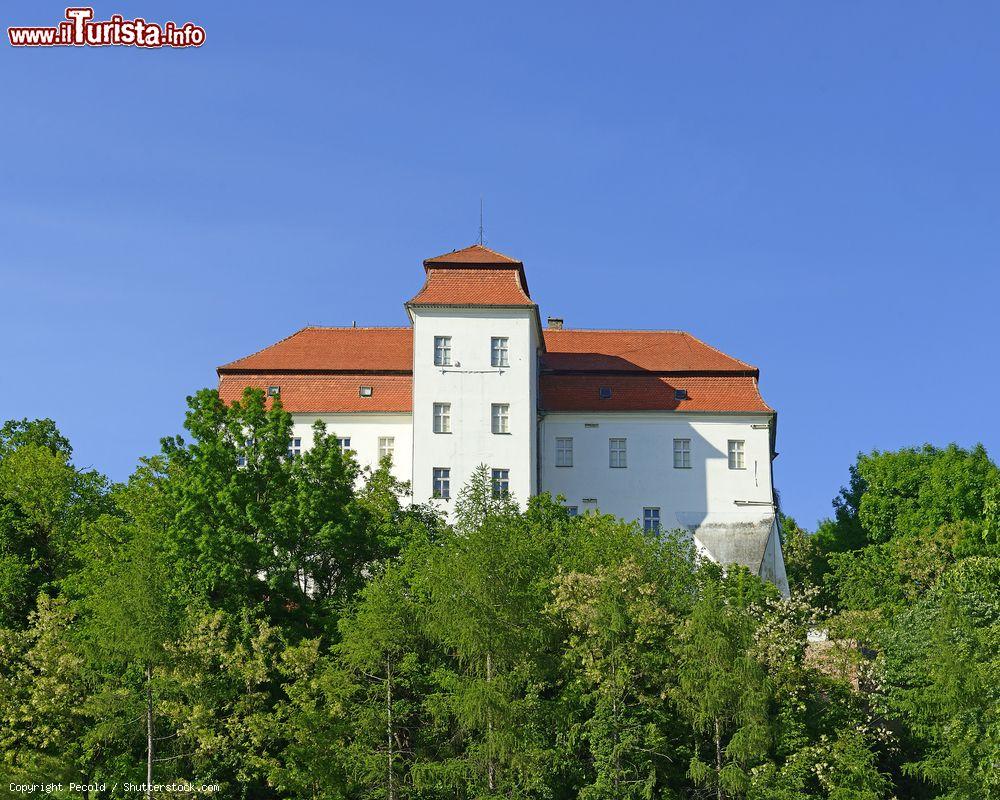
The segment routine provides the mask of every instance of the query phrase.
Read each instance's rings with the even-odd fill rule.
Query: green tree
[[[0,770],[6,779],[19,783],[88,781],[99,773],[102,757],[87,746],[86,737],[92,726],[85,709],[88,692],[86,657],[72,635],[75,615],[65,599],[41,594],[26,626],[13,629],[0,629],[0,760]],[[0,787],[0,797],[6,797],[7,780]]]
[[[906,739],[902,771],[936,788],[935,797],[959,800],[1000,796],[1000,673],[1000,558],[976,557],[967,559],[948,570],[934,590],[909,609],[899,614],[883,637],[879,673],[886,714],[905,723]]]
[[[542,765],[549,756],[549,739],[539,690],[544,678],[544,650],[551,632],[541,616],[549,590],[550,548],[544,539],[531,534],[511,497],[495,495],[487,469],[482,467],[458,496],[456,529],[435,548],[414,588],[425,598],[424,630],[450,658],[450,663],[434,671],[435,689],[425,701],[434,724],[450,731],[455,743],[450,755],[435,764],[422,764],[415,775],[418,785],[466,791],[476,797],[523,796],[543,790],[545,773]]]
[[[744,796],[749,788],[752,768],[766,761],[772,744],[768,713],[772,687],[770,678],[760,663],[750,653],[753,636],[753,625],[744,607],[737,605],[728,597],[722,582],[710,576],[704,582],[702,593],[682,627],[678,646],[679,676],[676,697],[680,709],[695,733],[696,743],[688,774],[696,785],[712,789],[718,799]]]
[[[145,732],[145,797],[152,798],[158,741],[163,737],[173,738],[173,731],[162,733],[158,730],[156,687],[160,671],[170,662],[172,644],[179,632],[182,612],[178,596],[169,579],[172,574],[166,548],[170,514],[162,483],[151,469],[138,471],[127,487],[120,488],[114,495],[121,516],[105,515],[89,526],[85,548],[89,559],[68,584],[78,596],[81,613],[80,635],[84,641],[90,667],[105,679],[89,701],[91,709],[108,720],[96,726],[95,731],[119,728],[114,719],[124,710],[141,707],[140,719]]]
[[[780,520],[781,544],[789,586],[794,591],[800,591],[815,584],[817,576],[815,545],[810,534],[791,517],[782,515]]]
[[[362,590],[360,603],[354,613],[341,622],[342,639],[336,650],[338,663],[346,670],[354,687],[351,743],[347,749],[347,756],[362,796],[395,800],[410,796],[412,765],[425,756],[422,739],[430,722],[423,708],[423,699],[430,688],[429,673],[434,664],[428,652],[428,643],[421,633],[421,609],[412,591],[407,567],[393,565]]]
[[[953,444],[942,449],[927,445],[922,448],[906,448],[893,452],[874,451],[869,454],[859,454],[856,465],[852,466],[849,486],[843,489],[835,505],[837,509],[837,527],[831,532],[833,539],[852,546],[889,541],[894,537],[936,528],[942,524],[964,520],[983,520],[987,490],[994,486],[999,473],[981,444],[968,451]],[[859,542],[858,529],[863,533]]]
[[[674,568],[691,572],[694,565],[682,558],[650,558],[648,552],[664,545],[635,535],[636,553],[620,563],[599,567],[591,574],[571,572],[556,577],[550,611],[566,623],[568,630],[564,657],[567,670],[567,695],[574,698],[582,711],[569,736],[583,739],[591,766],[579,795],[583,799],[656,797],[671,780],[672,766],[688,748],[674,733],[680,726],[674,708],[667,702],[665,688],[671,684],[675,630],[689,599],[669,592],[674,583],[658,570],[669,562]]]
[[[74,569],[73,547],[80,525],[109,509],[106,499],[107,481],[96,472],[76,470],[70,462],[71,449],[50,420],[8,421],[0,430],[0,626],[24,626],[39,592],[58,593],[58,581]]]

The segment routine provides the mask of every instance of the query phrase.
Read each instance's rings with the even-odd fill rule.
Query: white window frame
[[[289,437],[289,445],[287,455],[289,459],[296,457],[301,455],[301,437]]]
[[[446,402],[434,402],[432,414],[433,414],[432,429],[435,434],[451,434],[451,404]]]
[[[573,467],[573,437],[556,437],[555,467]]]
[[[627,439],[623,437],[611,437],[609,440],[609,468],[627,468]]]
[[[434,467],[432,470],[432,498],[439,499],[450,499],[450,467]]]
[[[339,448],[341,453],[345,454],[349,452],[353,452],[351,448],[351,436],[345,437],[335,437]]]
[[[451,346],[452,336],[434,336],[434,366],[452,366],[451,351]]]
[[[493,496],[496,498],[509,495],[510,491],[510,480],[509,476],[510,472],[509,468],[493,468],[491,473]]]
[[[495,403],[491,405],[491,430],[493,434],[510,434],[509,418],[510,414],[510,405],[507,403]]]
[[[379,460],[387,456],[391,458],[394,454],[394,436],[382,436],[378,438],[378,454]]]
[[[691,469],[691,438],[673,438],[673,467],[676,469]]]
[[[728,458],[730,470],[742,470],[746,469],[745,449],[745,440],[728,440]]]
[[[644,531],[656,533],[660,533],[660,515],[661,511],[660,507],[643,507],[643,527]]]
[[[502,337],[491,337],[491,367],[509,367],[509,337],[504,336]]]

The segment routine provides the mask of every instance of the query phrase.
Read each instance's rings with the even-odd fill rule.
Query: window
[[[660,507],[645,507],[643,510],[643,529],[648,532],[659,533],[660,529]]]
[[[509,366],[508,344],[508,337],[493,337],[491,340],[491,365],[494,367],[505,367]]]
[[[436,336],[434,339],[434,364],[437,366],[451,366],[451,336]]]
[[[297,437],[291,437],[289,440],[289,445],[287,454],[289,459],[299,456],[301,453],[301,438]]]
[[[745,469],[744,446],[744,440],[728,440],[728,449],[729,469]]]
[[[340,450],[343,455],[351,451],[351,437],[342,437],[344,438],[337,437],[336,441]]]
[[[450,468],[434,468],[432,482],[432,497],[437,498],[446,499],[450,498]]]
[[[371,397],[373,394],[373,387],[368,385],[360,385],[359,388],[359,397]]]
[[[565,506],[569,516],[574,517],[578,516],[578,506]]]
[[[677,401],[683,401],[688,399],[688,391],[685,389],[675,388],[674,393],[674,399]]]
[[[599,387],[599,396],[601,400],[609,400],[612,396],[612,392],[611,387]]]
[[[492,469],[493,496],[496,498],[509,494],[509,469]]]
[[[623,468],[627,467],[626,447],[626,438],[609,438],[610,463],[610,467],[615,468]]]
[[[386,457],[392,457],[394,452],[394,437],[379,437],[378,442],[378,455],[380,460]]]
[[[687,438],[675,438],[673,441],[673,465],[675,469],[691,469],[691,440]]]
[[[451,433],[450,422],[450,403],[433,403],[433,433]]]
[[[556,467],[573,467],[573,437],[556,437]]]
[[[492,404],[491,409],[491,417],[492,433],[497,434],[505,434],[509,433],[509,404]]]
[[[244,443],[245,451],[237,456],[237,463],[239,467],[244,467],[248,464],[247,451],[251,451],[254,445],[254,440],[251,438],[245,438]]]
[[[280,386],[268,386],[267,392],[267,396],[272,397],[276,397],[280,396]]]

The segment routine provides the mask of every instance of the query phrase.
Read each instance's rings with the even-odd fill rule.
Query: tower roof
[[[522,262],[478,244],[474,244],[468,247],[423,260],[426,277],[424,286],[406,305],[511,306],[536,306],[530,295]]]
[[[472,267],[477,266],[506,267],[510,268],[523,267],[522,262],[479,244],[474,244],[467,247],[424,260],[425,269],[432,267],[444,267],[455,266]]]

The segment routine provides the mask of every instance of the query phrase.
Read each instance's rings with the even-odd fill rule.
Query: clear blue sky
[[[477,235],[479,196],[486,196],[487,244],[523,259],[542,314],[564,316],[573,327],[682,328],[761,368],[763,397],[780,412],[776,478],[787,510],[809,527],[826,515],[857,451],[924,443],[983,443],[997,456],[1000,163],[1000,4],[940,2],[549,4],[528,3],[230,3],[102,2],[98,19],[115,13],[203,24],[208,42],[199,50],[140,51],[133,48],[24,50],[0,45],[0,418],[50,416],[71,439],[78,461],[120,479],[182,424],[185,395],[215,382],[215,366],[258,349],[306,324],[404,324],[403,301],[421,285],[421,258],[469,244]],[[54,24],[66,4],[7,0],[0,11],[2,26]]]

